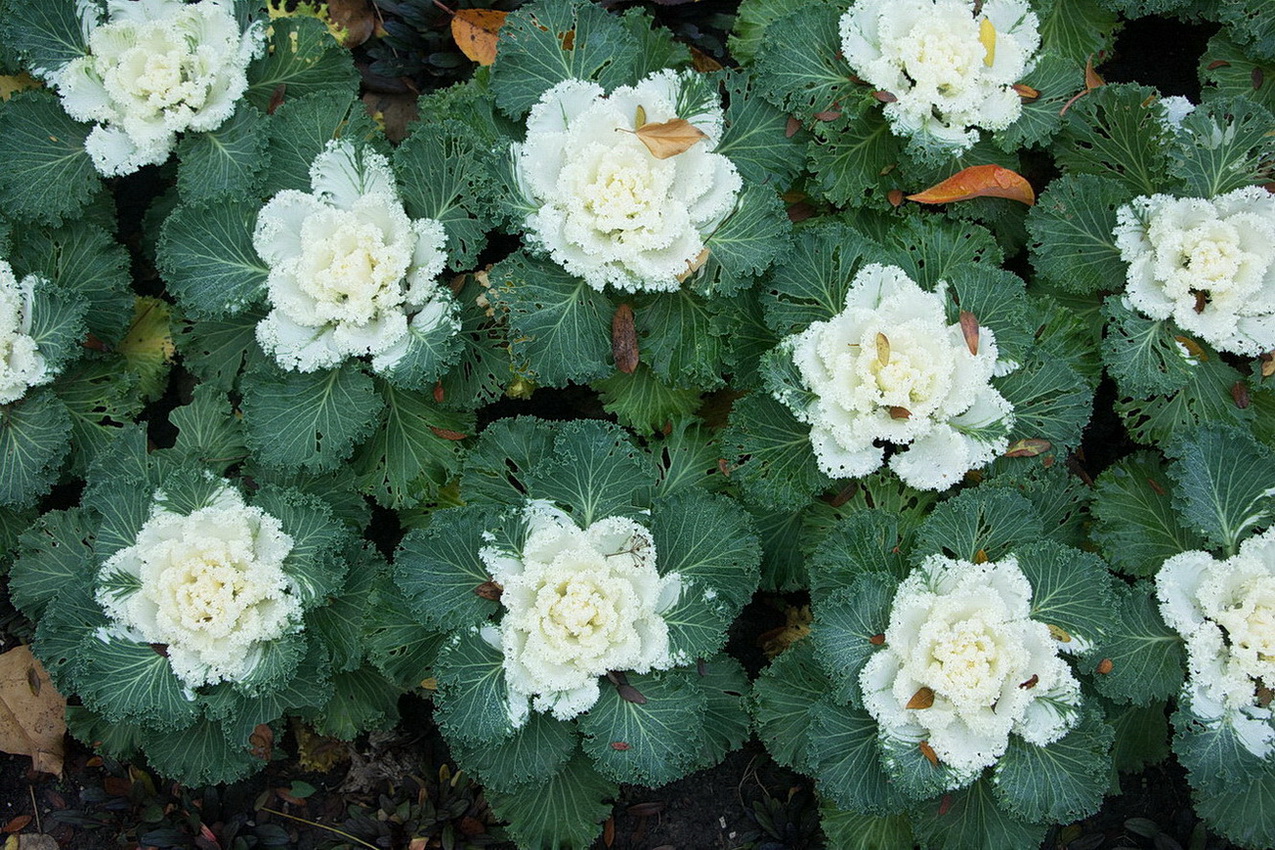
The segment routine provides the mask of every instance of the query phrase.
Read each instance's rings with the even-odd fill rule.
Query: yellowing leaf
[[[996,30],[993,24],[988,18],[985,17],[980,20],[979,39],[985,49],[985,53],[984,62],[985,66],[990,67],[994,64],[996,47]]]
[[[685,119],[675,118],[664,122],[643,124],[634,132],[656,159],[667,159],[684,152],[707,137],[705,133]]]
[[[158,396],[164,389],[167,365],[172,361],[175,351],[170,324],[171,309],[164,301],[149,297],[138,297],[135,302],[132,326],[117,347],[117,351],[124,357],[130,368],[141,376],[140,388],[146,397]]]
[[[1054,639],[1064,643],[1070,643],[1072,638],[1068,632],[1059,626],[1052,624],[1048,624],[1048,629],[1051,635]]]
[[[495,60],[500,29],[505,21],[508,12],[489,9],[462,9],[456,11],[451,22],[452,35],[458,47],[465,56],[483,66],[491,65]]]
[[[1052,448],[1050,441],[1038,438],[1027,438],[1016,441],[1008,447],[1005,456],[1014,458],[1025,457],[1036,457]]]
[[[18,75],[0,76],[0,100],[7,101],[14,93],[40,87],[40,82],[24,72]]]
[[[999,197],[1019,201],[1029,206],[1035,203],[1034,191],[1025,178],[1013,171],[997,165],[991,164],[966,168],[922,192],[907,196],[908,200],[930,204],[941,204],[981,197]]]
[[[64,756],[65,716],[66,700],[54,687],[45,671],[26,646],[21,646],[0,655],[0,751],[18,755],[30,755],[35,770],[61,776]]]
[[[876,333],[876,350],[878,363],[883,367],[888,366],[890,361],[890,345],[888,337],[882,332]]]

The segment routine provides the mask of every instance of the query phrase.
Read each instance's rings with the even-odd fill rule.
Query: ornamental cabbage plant
[[[664,70],[651,74],[633,86],[622,86],[608,93],[599,85],[585,80],[564,80],[546,91],[528,115],[526,141],[514,145],[515,173],[526,198],[536,209],[524,221],[531,244],[598,291],[609,285],[628,291],[673,291],[704,262],[705,238],[734,209],[743,182],[733,162],[715,150],[722,136],[723,114],[716,90],[693,82],[696,72]]]
[[[644,673],[672,668],[667,625],[662,616],[681,596],[680,576],[675,573],[661,575],[657,569],[657,554],[650,531],[634,520],[619,516],[600,519],[582,530],[569,515],[547,502],[530,502],[523,511],[528,535],[520,550],[510,551],[493,545],[479,551],[500,591],[505,617],[483,637],[498,644],[505,656],[504,669],[509,688],[510,714],[520,727],[528,714],[528,702],[538,712],[551,712],[555,718],[566,721],[595,705],[600,693],[598,679],[614,669]]]
[[[420,336],[460,329],[453,297],[435,281],[446,262],[446,236],[442,222],[427,218],[413,220],[405,213],[387,157],[344,140],[330,142],[310,166],[312,192],[306,194],[292,189],[278,193],[260,210],[253,235],[254,248],[270,267],[267,285],[270,313],[257,325],[256,338],[283,368],[306,372],[333,368],[349,357],[371,355],[373,371],[391,370],[408,353],[409,333]]]
[[[792,360],[800,385],[775,387],[776,398],[790,408],[798,420],[811,424],[810,438],[820,470],[835,478],[863,477],[885,463],[883,441],[899,448],[888,463],[905,483],[918,489],[945,490],[957,482],[966,471],[984,466],[1004,450],[1014,420],[1012,407],[990,383],[992,376],[1010,371],[1014,365],[1000,360],[993,331],[975,324],[976,351],[968,343],[962,322],[949,323],[944,312],[948,285],[941,281],[934,292],[925,292],[898,267],[868,264],[857,273],[846,295],[843,310],[828,320],[813,322],[803,331],[782,340],[775,356]]]
[[[169,157],[179,133],[212,131],[229,119],[248,85],[246,67],[265,47],[264,22],[256,22],[242,30],[231,0],[205,0],[191,5],[180,0],[107,0],[105,5],[89,0],[77,4],[87,54],[58,67],[36,69],[58,92],[64,108],[73,119],[95,124],[85,143],[97,171],[106,177],[132,173],[145,165],[162,163]]]
[[[1111,778],[1113,734],[1102,705],[1082,683],[1081,671],[1100,661],[1097,650],[1115,613],[1114,583],[1103,559],[1059,542],[1061,528],[1050,528],[1033,504],[1009,488],[984,487],[963,492],[933,509],[919,524],[901,512],[861,509],[834,525],[809,561],[813,620],[809,637],[777,657],[755,683],[756,717],[761,738],[776,759],[814,777],[824,801],[825,829],[856,829],[882,836],[882,847],[1038,847],[1049,824],[1071,822],[1097,810]]]
[[[222,475],[229,462],[211,468],[197,459],[243,444],[239,424],[208,395],[202,394],[179,418],[188,433],[172,448],[148,453],[144,429],[126,428],[92,466],[81,506],[46,514],[24,534],[10,577],[14,602],[37,623],[34,651],[64,694],[78,696],[82,706],[70,712],[71,731],[115,757],[134,757],[140,749],[157,771],[187,784],[232,781],[266,764],[252,737],[287,714],[307,717],[321,733],[348,738],[387,719],[399,690],[364,661],[364,649],[357,639],[369,601],[367,585],[377,570],[376,558],[358,544],[327,502],[298,488],[274,483],[268,471],[255,471],[252,490]]]
[[[35,289],[37,285],[45,286],[48,282],[29,274],[19,283],[8,261],[0,260],[0,405],[9,404],[23,397],[29,388],[49,381],[52,377],[48,364],[31,332]]]
[[[1235,556],[1219,561],[1206,551],[1192,550],[1167,559],[1155,577],[1160,612],[1166,624],[1178,632],[1186,645],[1188,675],[1179,703],[1184,718],[1209,730],[1227,724],[1238,742],[1252,755],[1267,762],[1275,762],[1275,728],[1266,681],[1275,683],[1275,529],[1244,540]]]
[[[1275,348],[1275,197],[1260,186],[1246,186],[1213,198],[1179,198],[1164,194],[1140,196],[1118,210],[1114,235],[1122,259],[1128,264],[1126,296],[1135,310],[1154,320],[1172,319],[1181,330],[1200,337],[1218,350],[1251,356]]]
[[[979,138],[978,128],[992,131],[1003,130],[1017,119],[1022,111],[1020,95],[1012,88],[1032,69],[1040,40],[1038,19],[1026,0],[988,0],[979,4],[963,0],[856,0],[840,19],[841,48],[847,63],[858,77],[893,96],[882,109],[895,135],[909,136],[916,145],[958,154],[969,149]]]
[[[490,424],[468,457],[459,482],[464,506],[436,512],[427,528],[408,533],[395,557],[395,576],[403,596],[418,619],[420,636],[443,634],[433,666],[405,672],[404,679],[437,681],[435,717],[460,767],[479,775],[497,812],[521,846],[589,845],[607,808],[598,804],[626,781],[658,786],[714,764],[747,738],[749,726],[743,702],[747,682],[740,664],[723,653],[727,628],[757,587],[760,549],[748,515],[735,501],[705,492],[699,475],[661,483],[655,459],[616,426],[590,419],[557,424],[524,417]]]

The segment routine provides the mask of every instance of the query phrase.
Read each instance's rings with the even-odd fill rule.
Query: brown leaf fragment
[[[59,850],[59,844],[53,836],[41,833],[27,833],[19,835],[11,835],[5,840],[4,850]]]
[[[1255,692],[1255,696],[1258,706],[1264,708],[1270,705],[1275,696],[1275,692],[1263,684],[1259,684],[1256,688]]]
[[[460,441],[466,439],[468,435],[452,430],[440,428],[431,425],[430,429],[434,434],[442,439],[453,441]]]
[[[664,811],[667,805],[665,801],[659,800],[652,800],[631,805],[626,809],[627,813],[636,817],[649,817],[657,815]]]
[[[871,93],[873,98],[882,103],[893,103],[898,101],[897,96],[890,92],[885,90],[876,90]]]
[[[892,189],[887,192],[887,199],[891,206],[896,207],[900,206],[905,199],[903,191],[898,189]]]
[[[788,116],[785,127],[785,137],[790,138],[796,134],[801,128],[801,123],[795,116]]]
[[[878,331],[875,338],[877,361],[882,368],[889,365],[891,352],[889,338],[883,333]]]
[[[1048,624],[1048,629],[1051,635],[1054,639],[1064,643],[1068,643],[1071,642],[1071,636],[1065,629],[1053,624]]]
[[[615,838],[615,821],[613,816],[607,818],[604,824],[603,837],[603,843],[606,848],[612,848]]]
[[[921,192],[906,196],[908,200],[929,204],[941,204],[981,197],[997,197],[1018,201],[1031,207],[1035,202],[1034,190],[1025,178],[1011,170],[995,164],[968,167]]]
[[[268,115],[273,115],[278,108],[283,104],[286,95],[287,83],[281,83],[274,88],[268,102],[266,111]]]
[[[440,379],[436,384],[433,390],[433,398],[435,403],[442,404],[445,399],[445,391]]]
[[[1208,293],[1200,290],[1192,290],[1190,294],[1194,295],[1194,300],[1193,309],[1195,313],[1202,314],[1209,303],[1209,298]]]
[[[933,704],[935,695],[933,690],[928,687],[920,687],[905,706],[907,709],[918,710],[930,708]]]
[[[938,811],[938,816],[945,816],[949,811],[952,804],[952,798],[950,794],[944,794],[941,799]],[[935,764],[937,764],[937,759],[935,759]]]
[[[639,129],[648,123],[647,120],[646,109],[640,104],[635,108],[634,127],[635,129]]]
[[[1242,381],[1236,381],[1229,390],[1237,408],[1243,410],[1249,408],[1250,400],[1248,390],[1246,384]]]
[[[613,741],[610,745],[613,750],[620,751],[626,751],[632,747],[629,743],[621,741]]]
[[[1207,70],[1215,70],[1224,67],[1229,67],[1231,63],[1225,60],[1219,60],[1221,59],[1210,62],[1206,67]]]
[[[690,50],[692,62],[692,68],[697,71],[703,73],[709,73],[722,70],[723,66],[716,60],[702,51],[692,46]]]
[[[840,109],[834,108],[813,114],[813,117],[817,120],[823,122],[828,122],[833,121],[840,117],[843,113]]]
[[[876,646],[884,645],[885,641],[885,636],[882,632],[869,637],[869,643]]]
[[[1166,495],[1166,491],[1163,486],[1153,479],[1147,478],[1147,483],[1156,494],[1162,497]]]
[[[697,256],[688,262],[687,267],[682,273],[677,276],[678,282],[683,282],[689,278],[699,270],[707,261],[711,253],[711,248],[705,247]]]
[[[887,410],[890,417],[895,420],[909,420],[912,414],[910,410],[904,407],[898,406],[891,406],[887,408]]]
[[[1039,680],[1038,674],[1033,674],[1029,679],[1019,684],[1019,689],[1032,689],[1038,684]]]
[[[647,148],[654,158],[661,160],[670,158],[684,152],[697,143],[707,138],[707,134],[685,119],[675,118],[668,121],[645,124],[633,131]]]
[[[20,831],[28,825],[32,820],[32,816],[24,814],[13,818],[4,825],[3,832],[8,833],[15,833]]]
[[[327,0],[327,7],[331,26],[342,32],[341,41],[342,46],[349,48],[357,47],[367,41],[375,32],[378,24],[376,13],[371,0]]]
[[[438,681],[436,677],[426,677],[420,681],[419,686],[424,690],[433,692],[438,690]]]
[[[573,29],[558,34],[558,38],[563,51],[569,52],[573,50],[574,46],[575,31]]]
[[[473,593],[481,598],[493,601],[499,601],[503,593],[503,587],[495,581],[487,581],[477,586],[473,589]]]
[[[1085,67],[1085,81],[1086,91],[1090,91],[1096,88],[1106,85],[1105,80],[1094,71],[1093,58],[1091,54],[1087,59]]]
[[[631,306],[627,303],[621,303],[617,308],[612,318],[611,331],[612,355],[618,370],[627,374],[633,373],[639,364],[640,354],[634,314]]]
[[[1052,448],[1050,441],[1038,438],[1027,438],[1016,441],[1010,445],[1005,453],[1006,457],[1016,458],[1021,457],[1035,457],[1040,455]]]
[[[977,318],[971,311],[961,310],[959,314],[959,324],[970,355],[977,356],[979,348],[979,326]]]
[[[1022,101],[1028,103],[1033,102],[1039,98],[1040,94],[1039,90],[1025,84],[1016,84],[1011,87],[1020,97]]]
[[[986,550],[979,548],[974,554],[972,561],[975,564],[980,564],[987,563],[989,560]]]
[[[936,753],[927,741],[921,741],[918,746],[921,752],[924,756],[933,766],[937,767],[939,763]]]
[[[66,700],[51,683],[47,673],[25,645],[0,654],[0,752],[31,756],[34,770],[61,776],[64,756],[65,716]],[[29,677],[29,670],[35,670],[39,688],[33,687]]]
[[[619,696],[626,701],[635,704],[645,704],[648,700],[643,694],[634,687],[626,683],[618,686],[617,689]]]
[[[1275,352],[1266,352],[1260,355],[1260,370],[1263,378],[1271,377],[1275,372]]]
[[[1262,68],[1258,67],[1253,67],[1250,77],[1252,87],[1255,91],[1261,89],[1264,83],[1264,72]]]
[[[251,755],[268,763],[272,756],[274,736],[273,730],[268,724],[262,723],[256,725],[248,740],[251,748]]]
[[[792,223],[796,223],[812,217],[815,213],[814,207],[809,203],[803,201],[790,205],[787,210],[787,215]]]
[[[459,9],[454,14],[451,21],[451,32],[457,46],[466,57],[482,66],[492,65],[496,57],[499,32],[505,21],[508,12],[489,9]]]
[[[1208,361],[1208,356],[1202,347],[1194,339],[1184,336],[1175,336],[1174,339],[1187,351],[1188,355],[1202,362]]]
[[[1114,665],[1112,660],[1109,658],[1103,658],[1098,664],[1096,668],[1097,673],[1105,675],[1108,674],[1112,671]]]

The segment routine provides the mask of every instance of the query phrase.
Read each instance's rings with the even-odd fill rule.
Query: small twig
[[[360,839],[348,833],[333,827],[266,807],[264,807],[259,810],[277,815],[314,827],[324,829],[372,850],[381,850],[381,848]]]
[[[37,833],[43,833],[42,825],[33,786],[29,784],[28,788],[31,800],[33,813],[37,828]]]

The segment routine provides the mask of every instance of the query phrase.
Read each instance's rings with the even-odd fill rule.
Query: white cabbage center
[[[1212,199],[1174,197],[1167,195],[1143,196],[1120,208],[1114,234],[1123,260],[1128,263],[1126,294],[1130,304],[1144,315],[1157,320],[1171,319],[1185,332],[1199,336],[1219,350],[1254,356],[1275,347],[1275,198],[1261,187],[1251,185]]]
[[[704,237],[732,211],[742,182],[732,162],[713,151],[721,132],[722,112],[719,102],[703,103],[684,118],[706,135],[681,153],[658,160],[635,133],[641,126],[679,119],[679,103],[688,79],[670,70],[653,74],[635,86],[618,88],[608,96],[596,84],[567,79],[547,91],[530,112],[526,141],[513,147],[514,166],[525,197],[538,208],[525,219],[528,239],[564,268],[600,290],[609,284],[628,290],[674,290],[702,259]]]
[[[1275,752],[1275,720],[1262,691],[1275,685],[1275,528],[1243,542],[1235,556],[1218,562],[1205,551],[1189,551],[1167,559],[1155,579],[1160,610],[1165,622],[1182,636],[1187,647],[1189,674],[1181,698],[1188,711],[1210,726],[1225,722],[1233,725],[1245,747],[1261,758]]]
[[[1032,587],[1012,556],[995,563],[976,564],[932,555],[900,584],[895,596],[883,648],[874,654],[860,675],[865,707],[878,722],[885,738],[911,745],[925,741],[941,763],[954,770],[953,788],[967,782],[1005,753],[1011,732],[1041,747],[1062,737],[1078,719],[1079,686],[1069,667],[1058,655],[1058,646],[1046,624],[1030,619]]]
[[[504,651],[511,717],[517,726],[526,720],[529,699],[537,711],[550,711],[560,719],[568,719],[593,706],[599,695],[598,678],[612,671],[647,672],[671,667],[667,626],[660,614],[674,604],[682,588],[678,575],[659,576],[653,539],[645,526],[624,517],[609,517],[582,529],[566,514],[546,502],[532,502],[523,513],[528,532],[524,546],[517,554],[489,546],[480,552],[495,581],[502,586],[501,602],[506,611],[496,635],[488,635]]]
[[[34,289],[40,279],[30,274],[19,283],[8,261],[0,260],[0,405],[8,404],[21,399],[29,388],[49,380],[52,376],[34,338],[30,335]]]
[[[294,542],[276,519],[258,508],[247,506],[236,490],[225,484],[208,506],[184,515],[166,509],[157,502],[133,544],[115,553],[102,565],[97,600],[110,618],[139,641],[164,645],[174,672],[188,689],[224,681],[242,681],[257,664],[264,644],[300,628],[300,602],[293,582],[282,568]]]
[[[924,291],[896,266],[865,265],[852,282],[844,311],[783,340],[779,350],[791,357],[810,399],[790,388],[778,391],[776,397],[791,408],[798,419],[811,425],[811,439],[820,468],[834,478],[861,477],[880,467],[884,457],[881,441],[900,447],[889,463],[907,484],[923,489],[947,489],[967,471],[986,464],[1005,449],[1013,410],[989,382],[1000,369],[994,334],[984,326],[978,329],[978,353],[972,354],[959,324],[946,322],[944,283],[933,293]]]
[[[1006,128],[1021,114],[1021,99],[1011,87],[1030,71],[1040,41],[1037,18],[1024,0],[987,0],[977,8],[966,0],[856,0],[840,20],[842,54],[858,77],[896,97],[883,110],[895,133],[912,137],[918,145],[951,153],[969,149],[979,138],[977,127],[995,131]]]

